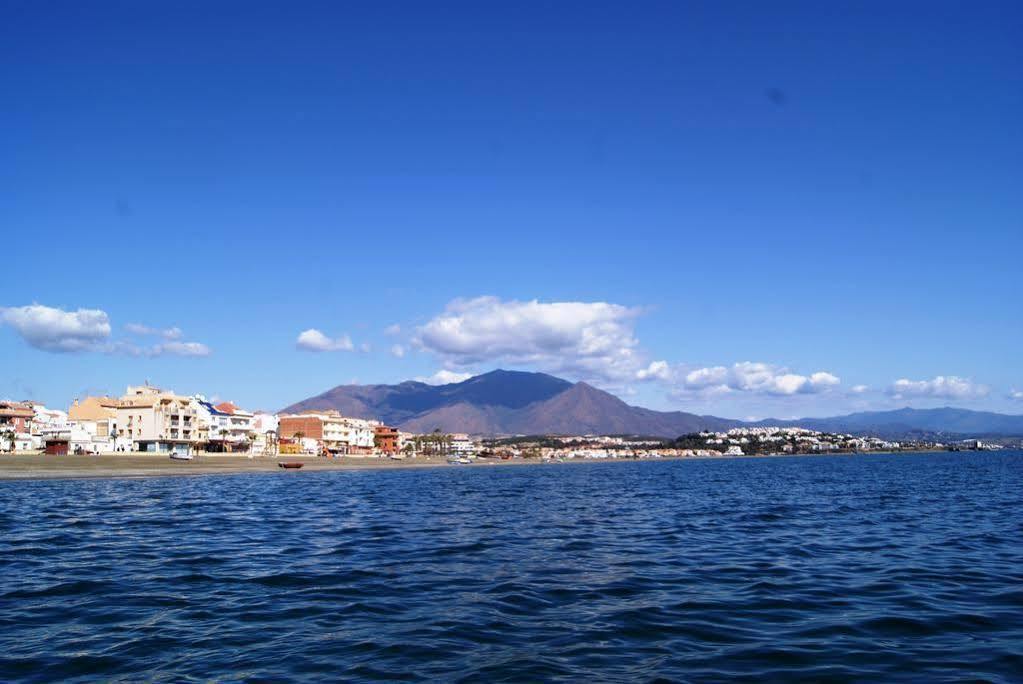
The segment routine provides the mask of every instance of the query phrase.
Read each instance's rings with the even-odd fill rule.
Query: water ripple
[[[544,467],[323,473],[0,483],[0,681],[323,681],[536,681],[540,680],[661,681],[1021,681],[1023,633],[1023,452],[1000,453],[553,465]]]

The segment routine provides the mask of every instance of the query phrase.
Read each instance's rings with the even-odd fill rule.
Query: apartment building
[[[116,411],[117,437],[129,444],[132,451],[186,453],[199,442],[198,415],[191,397],[186,397],[148,386],[129,387],[124,396],[119,399]]]
[[[252,451],[256,453],[269,453],[275,449],[277,442],[279,420],[276,415],[263,412],[258,412],[253,415],[252,424],[253,438]]]
[[[391,455],[397,454],[401,449],[400,433],[396,428],[384,425],[377,425],[374,429],[374,445],[377,451],[382,454]]]
[[[451,435],[450,446],[450,453],[462,456],[474,456],[476,453],[476,444],[470,439],[469,435],[462,433],[456,433]]]
[[[316,440],[319,445],[335,455],[360,455],[369,456],[374,454],[375,429],[379,422],[342,416],[337,410],[323,410],[291,415],[283,415],[279,417],[279,434],[282,439],[293,439],[299,434],[306,439]]]
[[[31,432],[35,414],[30,404],[18,402],[0,401],[0,450],[9,451],[17,451],[30,450],[34,447]]]
[[[355,456],[375,456],[375,428],[381,424],[377,421],[346,417],[342,417],[342,442],[347,445],[345,454]]]
[[[31,404],[19,402],[0,401],[0,432],[8,432],[13,429],[14,432],[21,434],[29,434],[31,430],[32,424],[35,414]]]
[[[224,402],[214,405],[203,396],[197,394],[190,398],[198,419],[197,441],[202,442],[208,451],[221,452],[249,452],[255,440],[254,427],[254,413],[242,410],[230,402]]]
[[[222,431],[229,442],[236,445],[241,444],[250,444],[253,438],[254,416],[252,412],[244,410],[230,402],[223,402],[216,405],[216,409],[228,417],[222,427]]]
[[[326,449],[332,453],[342,453],[341,444],[342,433],[341,428],[341,415],[336,411],[323,411],[279,416],[279,423],[278,432],[281,439],[300,440],[313,440],[319,448]]]

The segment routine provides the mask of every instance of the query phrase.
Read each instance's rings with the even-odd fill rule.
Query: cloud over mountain
[[[463,373],[442,369],[430,376],[422,376],[415,378],[416,381],[431,385],[443,385],[462,382],[472,377],[472,373]]]
[[[678,391],[690,391],[712,393],[742,392],[778,396],[819,393],[834,388],[840,384],[840,378],[829,372],[819,371],[806,376],[791,372],[788,368],[760,362],[739,362],[730,367],[720,366],[697,368],[685,373]]]
[[[354,351],[355,346],[350,337],[346,333],[337,338],[331,338],[315,328],[311,328],[301,332],[296,339],[296,347],[302,351],[319,352]]]
[[[443,312],[418,329],[413,340],[416,345],[437,355],[446,365],[463,368],[482,363],[498,363],[524,366],[612,383],[632,380],[643,364],[633,326],[640,310],[606,302],[553,302],[502,300],[489,295],[470,299],[458,299],[449,303]]]
[[[897,380],[888,388],[887,393],[896,399],[909,398],[966,399],[976,399],[986,397],[991,389],[985,385],[976,383],[969,379],[953,376],[937,376],[930,380],[922,380],[916,381],[904,378]]]

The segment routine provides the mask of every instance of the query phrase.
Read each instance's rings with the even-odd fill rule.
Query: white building
[[[381,422],[348,417],[341,417],[342,442],[347,445],[347,454],[352,455],[358,455],[371,456],[375,454],[375,429]]]
[[[466,433],[456,433],[451,435],[450,449],[452,454],[460,456],[475,456],[477,450],[475,444]]]
[[[216,405],[216,409],[227,416],[220,421],[220,431],[222,438],[228,442],[233,448],[232,450],[247,450],[255,440],[254,429],[254,414],[238,407],[230,402],[224,402]]]
[[[253,415],[252,422],[252,430],[254,438],[252,445],[252,452],[259,454],[264,453],[268,453],[268,448],[277,442],[279,420],[276,415],[269,414],[264,412],[257,412]]]
[[[257,438],[254,427],[255,423],[255,415],[251,412],[243,410],[229,402],[223,402],[215,406],[202,395],[195,395],[191,400],[198,416],[201,429],[200,441],[205,442],[207,450],[237,453],[249,452]]]

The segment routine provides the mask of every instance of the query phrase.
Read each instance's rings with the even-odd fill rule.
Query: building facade
[[[475,456],[477,450],[474,442],[470,439],[469,435],[462,433],[455,433],[450,436],[450,449],[451,453],[461,456]]]
[[[378,452],[387,455],[394,455],[400,453],[401,447],[400,432],[395,428],[384,425],[377,425],[374,429],[374,446]]]
[[[198,415],[190,397],[182,397],[170,392],[147,386],[139,387],[129,387],[124,396],[118,401],[116,421],[118,439],[130,445],[131,451],[188,453],[199,444]]]
[[[314,439],[320,447],[334,455],[372,456],[375,452],[375,429],[380,422],[342,416],[337,410],[326,410],[279,416],[279,434],[282,439],[294,440],[299,434],[305,439]]]
[[[72,451],[79,450],[91,453],[105,453],[117,450],[117,400],[110,397],[90,397],[80,400],[76,398],[68,411],[68,423]],[[122,447],[131,446],[122,444]]]
[[[26,403],[5,401],[0,401],[0,450],[7,451],[24,451],[33,449],[32,431],[35,413],[31,405]]]

